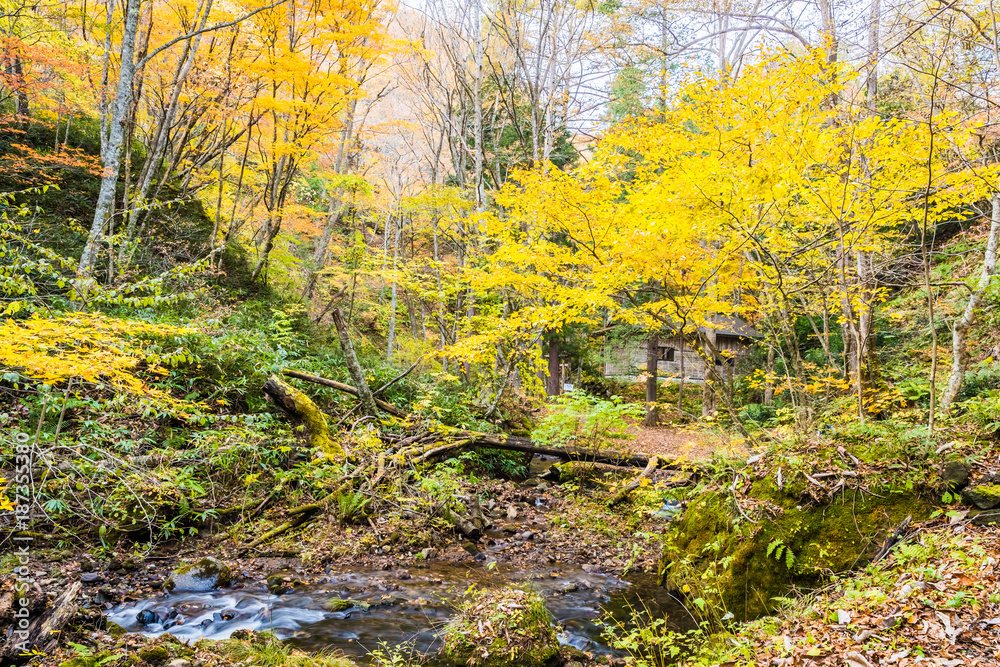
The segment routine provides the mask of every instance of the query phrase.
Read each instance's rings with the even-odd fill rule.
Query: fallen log
[[[640,474],[635,477],[609,500],[609,506],[617,505],[627,499],[630,494],[635,488],[639,487],[644,479],[649,480],[654,471],[658,468],[660,461],[658,456],[654,456],[649,459],[648,464]]]
[[[569,461],[576,461],[645,469],[633,483],[638,486],[642,477],[651,475],[653,471],[679,461],[668,461],[664,457],[618,450],[569,446],[548,446],[536,444],[529,438],[515,436],[467,432],[442,427],[405,437],[384,433],[383,440],[396,450],[392,457],[400,469],[416,464],[437,462],[446,456],[477,448],[495,449],[550,456]],[[253,541],[240,551],[245,552],[309,521],[315,514],[326,511],[335,501],[338,495],[354,485],[355,481],[362,480],[372,492],[388,473],[388,453],[382,453],[371,463],[344,476],[335,483],[334,490],[318,501],[290,509],[286,514],[289,519]],[[357,388],[336,381],[291,370],[284,370],[285,375],[336,389],[359,397]],[[464,535],[475,540],[483,530],[473,520],[457,517],[451,523]],[[405,419],[411,415],[375,397],[374,401],[378,408],[390,414]],[[276,391],[285,387],[298,392],[273,376],[264,391],[275,392],[284,407],[290,404]]]
[[[581,461],[631,467],[646,467],[653,460],[657,460],[657,467],[665,466],[669,463],[661,457],[653,456],[643,453],[572,446],[546,446],[535,444],[531,439],[517,436],[472,433],[457,441],[441,445],[428,450],[413,460],[417,463],[438,461],[442,455],[457,453],[478,447],[523,452],[556,457],[569,461]]]
[[[311,448],[324,452],[330,457],[343,455],[343,449],[331,439],[328,426],[324,414],[306,394],[286,383],[277,377],[272,375],[264,385],[263,391],[280,407],[303,422],[309,431]]]
[[[482,530],[472,521],[454,512],[448,511],[444,511],[443,518],[454,526],[455,530],[471,541],[478,541],[482,534]]]
[[[360,398],[360,393],[355,387],[337,381],[292,370],[288,369],[283,371],[286,376],[302,380],[329,387]],[[378,398],[373,398],[374,404],[383,411],[394,416],[405,419],[411,415]]]
[[[52,606],[35,619],[24,631],[14,631],[0,650],[0,664],[20,664],[28,661],[32,656],[29,652],[33,650],[43,653],[50,653],[57,645],[60,633],[66,624],[73,619],[78,609],[75,601],[82,588],[82,583],[74,582],[53,602]]]

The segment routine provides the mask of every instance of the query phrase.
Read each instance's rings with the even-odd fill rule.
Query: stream
[[[608,646],[601,620],[629,624],[635,612],[666,618],[672,629],[684,630],[696,626],[686,610],[668,591],[656,585],[656,574],[632,573],[623,578],[574,566],[538,564],[528,567],[496,562],[489,566],[482,561],[467,565],[433,561],[393,572],[347,567],[330,570],[326,577],[281,595],[270,594],[264,581],[253,582],[241,587],[204,591],[175,590],[160,596],[119,605],[108,612],[108,619],[130,631],[155,636],[167,631],[184,640],[225,639],[238,629],[267,631],[306,651],[334,650],[356,659],[364,659],[373,649],[404,646],[404,652],[433,655],[441,645],[438,636],[471,586],[530,585],[542,595],[559,629],[559,642],[596,654],[622,655]],[[539,475],[556,459],[536,455],[531,463],[531,477]],[[331,600],[359,602],[341,611],[330,611]],[[145,614],[147,623],[139,623],[138,614],[151,611],[156,617]],[[486,548],[485,554],[492,554],[496,548]]]
[[[689,627],[687,612],[665,590],[655,585],[655,574],[634,574],[622,579],[612,575],[585,572],[577,566],[567,567],[548,566],[523,569],[433,563],[409,569],[406,574],[343,568],[315,583],[281,595],[269,594],[263,581],[240,588],[205,591],[176,591],[157,597],[120,605],[109,612],[108,618],[128,630],[154,636],[167,631],[185,640],[227,638],[237,629],[266,630],[306,651],[337,650],[350,657],[363,658],[374,648],[406,645],[419,654],[433,654],[439,646],[438,636],[469,586],[523,585],[529,583],[545,597],[546,605],[560,629],[560,642],[594,654],[618,654],[607,646],[599,620],[610,617],[628,623],[634,609],[645,609],[660,616],[666,615],[675,627]],[[343,611],[328,611],[331,598],[364,602]],[[147,610],[156,614],[156,621],[140,625],[136,615]]]

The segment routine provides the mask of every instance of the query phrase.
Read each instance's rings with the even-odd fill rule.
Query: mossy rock
[[[112,637],[116,639],[120,638],[128,633],[123,627],[116,623],[108,621],[105,629]]]
[[[963,493],[963,499],[969,504],[973,505],[982,510],[988,510],[1000,506],[1000,484],[991,484],[989,485],[980,485],[967,487]]]
[[[372,605],[366,602],[350,599],[332,598],[323,602],[323,608],[331,612],[345,612],[350,610],[363,611],[368,611]]]
[[[156,645],[142,648],[138,652],[139,657],[144,661],[151,664],[159,664],[165,662],[169,657],[169,650],[163,646]]]
[[[733,497],[725,491],[710,492],[690,502],[684,514],[669,527],[660,567],[660,583],[680,591],[689,585],[711,604],[720,605],[739,619],[750,619],[772,612],[778,605],[774,598],[787,597],[794,588],[811,589],[822,583],[829,575],[863,567],[882,546],[888,533],[910,515],[915,522],[928,518],[935,507],[913,490],[877,489],[878,496],[849,489],[838,494],[828,504],[815,504],[803,495],[805,484],[799,479],[779,490],[772,477],[756,480],[748,494],[774,513],[750,524],[736,506]]]
[[[232,573],[230,567],[220,560],[213,557],[206,557],[194,563],[183,565],[174,570],[169,578],[164,584],[164,588],[170,590],[174,589],[196,591],[205,591],[220,587],[224,587],[232,584]]]
[[[441,654],[451,663],[457,666],[484,667],[541,667],[556,657],[559,652],[559,643],[543,599],[536,591],[508,587],[480,592],[461,605],[458,615],[446,626]]]
[[[288,569],[284,569],[269,573],[266,578],[266,584],[269,592],[274,595],[281,595],[303,585],[303,583],[295,571]]]

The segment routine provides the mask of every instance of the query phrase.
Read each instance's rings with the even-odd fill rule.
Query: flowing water
[[[686,610],[665,590],[656,586],[654,574],[631,574],[624,578],[582,570],[579,566],[537,565],[527,568],[496,562],[491,567],[481,562],[466,566],[433,561],[410,568],[405,575],[344,567],[318,581],[282,595],[271,595],[263,581],[243,587],[202,592],[178,590],[164,595],[121,605],[109,612],[109,619],[129,631],[155,635],[168,632],[186,640],[227,638],[237,629],[266,630],[307,651],[334,650],[361,659],[375,648],[407,646],[413,651],[428,656],[438,650],[440,633],[471,586],[530,585],[542,595],[560,631],[560,642],[597,654],[616,654],[607,644],[601,621],[631,622],[634,611],[667,618],[672,628],[685,629],[695,626]],[[536,455],[531,464],[531,475],[538,475],[556,460]],[[336,599],[360,602],[342,611],[329,611],[330,602]],[[142,612],[148,612],[145,624],[136,619]],[[495,549],[487,547],[483,555],[490,555]]]
[[[530,570],[430,563],[427,567],[410,569],[401,579],[398,573],[342,569],[315,583],[281,595],[270,595],[262,582],[242,588],[216,590],[205,592],[181,591],[122,605],[110,611],[109,619],[130,631],[155,635],[168,631],[182,639],[225,639],[238,629],[267,630],[305,650],[338,650],[349,656],[362,657],[377,647],[407,645],[420,654],[430,654],[438,650],[438,635],[470,586],[523,585],[529,583],[545,597],[546,605],[561,629],[560,642],[600,654],[612,653],[602,635],[601,619],[629,620],[632,609],[644,609],[661,616],[666,615],[676,628],[690,625],[686,611],[664,590],[655,585],[655,575],[629,575],[625,580],[611,575],[585,572],[577,567],[540,566]],[[365,602],[342,611],[328,611],[331,599]],[[149,624],[139,624],[138,614],[152,611],[156,619],[145,613]]]

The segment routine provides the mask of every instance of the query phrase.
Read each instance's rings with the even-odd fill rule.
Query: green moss
[[[723,490],[707,494],[690,503],[683,517],[672,525],[660,564],[660,582],[669,587],[689,591],[691,596],[713,601],[740,618],[753,618],[775,610],[774,598],[786,596],[794,588],[813,589],[829,575],[862,567],[881,546],[888,531],[909,516],[918,521],[929,516],[934,507],[911,491],[880,490],[878,496],[850,489],[839,494],[829,504],[815,505],[801,495],[801,482],[778,489],[773,478],[757,479],[749,493],[769,514],[752,523],[745,518],[746,509],[736,507],[734,498]]]
[[[232,572],[230,567],[220,560],[213,557],[205,557],[193,563],[187,563],[179,565],[164,584],[164,588],[171,590],[178,587],[184,590],[208,590],[213,588],[229,586],[232,582]]]
[[[194,645],[200,651],[212,653],[221,658],[214,661],[207,661],[207,664],[229,664],[234,661],[257,667],[356,667],[353,662],[340,656],[326,653],[306,653],[293,648],[270,633],[245,630],[237,630],[229,640],[216,641],[201,640]]]
[[[104,651],[100,653],[92,655],[75,657],[69,660],[62,662],[58,667],[95,667],[100,663],[110,664],[116,656],[110,651]]]
[[[164,662],[169,658],[169,651],[166,647],[160,646],[150,646],[140,649],[138,652],[139,657],[144,661],[152,664],[156,664]]]
[[[992,485],[980,485],[976,487],[976,492],[991,501],[1000,501],[1000,485],[994,484]]]
[[[451,664],[474,667],[541,667],[559,654],[558,640],[543,600],[537,592],[513,588],[504,588],[477,593],[462,605],[457,616],[446,628],[441,653]]]
[[[125,635],[127,632],[123,627],[116,623],[108,621],[107,625],[106,630],[113,638],[119,638]]]
[[[366,611],[372,606],[367,602],[350,599],[331,598],[323,603],[323,608],[332,612],[344,612],[352,609],[362,611]]]
[[[276,383],[293,400],[295,412],[305,423],[310,435],[310,445],[314,450],[324,452],[329,458],[344,455],[343,448],[330,437],[329,428],[324,414],[312,400],[304,393],[277,378],[272,376],[270,381]]]

